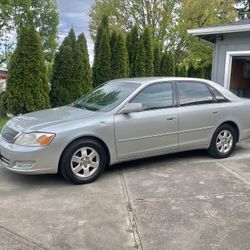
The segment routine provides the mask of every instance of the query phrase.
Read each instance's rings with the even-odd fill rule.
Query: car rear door
[[[176,81],[177,88],[179,107],[179,148],[181,151],[185,150],[194,149],[205,148],[209,146],[214,131],[220,119],[220,104],[216,102],[215,98],[206,83],[197,81],[186,81]]]
[[[165,82],[161,83],[155,83],[146,87],[136,96],[129,102],[138,103],[142,103],[143,109],[141,112],[126,114],[117,114],[114,118],[117,154],[119,159],[130,158],[136,158],[142,156],[147,156],[159,154],[166,152],[177,151],[178,149],[178,109],[175,105],[175,99],[173,93],[173,84],[170,82]]]

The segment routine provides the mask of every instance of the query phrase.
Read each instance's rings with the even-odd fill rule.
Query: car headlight
[[[21,133],[16,139],[14,143],[19,145],[26,146],[45,146],[50,144],[53,140],[55,138],[55,134],[49,133]]]

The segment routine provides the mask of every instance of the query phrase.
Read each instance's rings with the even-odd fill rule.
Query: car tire
[[[76,184],[83,184],[90,183],[94,181],[101,175],[105,168],[107,164],[107,156],[105,150],[101,144],[94,140],[90,139],[81,139],[72,143],[67,147],[62,156],[60,162],[60,172],[65,179],[70,182]]]
[[[208,152],[212,157],[219,159],[226,158],[230,156],[234,150],[236,145],[236,140],[237,138],[236,133],[233,127],[227,124],[223,124],[216,130],[213,136]]]

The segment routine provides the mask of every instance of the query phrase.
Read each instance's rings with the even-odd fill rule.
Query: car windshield
[[[101,85],[101,86],[94,89],[90,92],[83,96],[71,105],[78,108],[80,108],[95,111],[107,112],[110,111],[116,107],[123,101],[141,85],[136,83],[122,82],[108,82],[108,83]]]

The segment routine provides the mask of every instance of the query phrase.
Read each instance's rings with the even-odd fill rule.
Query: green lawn
[[[0,118],[0,131],[1,131],[5,123],[7,122],[8,118]]]

